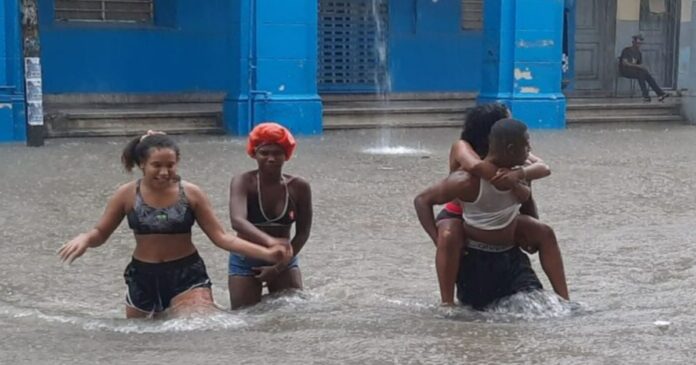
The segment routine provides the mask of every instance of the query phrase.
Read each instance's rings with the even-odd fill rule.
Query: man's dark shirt
[[[619,61],[620,63],[619,68],[622,73],[629,68],[623,65],[623,60],[631,64],[642,64],[642,56],[641,51],[631,46],[624,48],[621,54]]]

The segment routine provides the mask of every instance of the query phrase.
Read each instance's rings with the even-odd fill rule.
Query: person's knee
[[[641,80],[645,80],[651,77],[650,73],[646,70],[639,70],[637,74],[637,79]]]
[[[464,238],[463,229],[459,229],[449,226],[443,226],[438,228],[438,234],[437,245],[438,249],[451,250],[461,248]]]
[[[546,224],[541,224],[540,230],[542,238],[544,239],[542,240],[548,244],[556,244],[556,237],[554,229],[550,226]]]

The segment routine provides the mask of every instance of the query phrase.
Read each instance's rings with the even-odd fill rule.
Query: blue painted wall
[[[389,30],[389,59],[393,92],[444,91],[478,91],[481,83],[483,31],[462,30],[460,24],[461,0],[417,1],[391,0],[389,4],[390,19]]]
[[[19,22],[19,0],[4,0],[0,5],[0,142],[17,141],[26,141],[26,128],[25,105],[22,61],[21,32]]]
[[[234,84],[239,76],[235,69],[239,58],[235,51],[239,46],[232,40],[235,32],[232,10],[234,1],[226,0],[191,1],[187,0],[155,0],[155,20],[153,25],[103,24],[53,22],[54,0],[39,0],[40,12],[44,86],[44,93],[111,93],[224,91]]]

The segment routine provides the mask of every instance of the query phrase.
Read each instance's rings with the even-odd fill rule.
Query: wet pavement
[[[419,226],[411,203],[415,193],[446,174],[448,148],[458,135],[458,129],[407,129],[330,132],[321,137],[300,138],[296,156],[287,164],[286,172],[305,177],[312,184],[315,215],[312,236],[300,256],[306,290],[301,294],[272,298],[251,309],[209,317],[154,321],[124,320],[123,301],[125,290],[122,274],[135,243],[125,221],[104,246],[91,250],[71,266],[60,264],[55,254],[59,245],[95,224],[114,188],[134,177],[123,172],[119,160],[126,138],[54,139],[41,148],[0,144],[0,228],[0,363],[56,364],[131,363],[232,363],[441,364],[464,363],[517,364],[546,363],[581,364],[691,364],[696,338],[694,224],[696,220],[696,127],[677,124],[616,125],[575,127],[561,131],[533,131],[532,149],[552,167],[552,175],[533,186],[542,219],[554,227],[562,248],[573,305],[561,304],[551,294],[520,297],[490,313],[477,313],[464,308],[439,308],[433,246]],[[221,221],[229,228],[227,195],[230,176],[256,167],[244,152],[244,140],[230,137],[178,136],[182,153],[181,176],[206,190]],[[193,235],[213,281],[215,301],[227,308],[226,253],[214,247],[197,227]],[[548,287],[535,255],[533,264]]]

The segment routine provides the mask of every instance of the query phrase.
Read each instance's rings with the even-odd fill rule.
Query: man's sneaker
[[[668,93],[665,93],[660,96],[659,96],[658,100],[661,102],[662,102],[668,97],[672,95]]]

